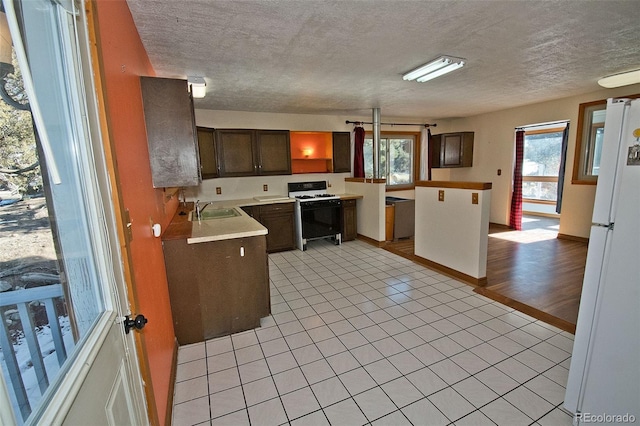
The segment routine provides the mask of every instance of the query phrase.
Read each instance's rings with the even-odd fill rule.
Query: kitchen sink
[[[200,220],[208,220],[229,218],[233,217],[242,216],[235,208],[218,208],[216,209],[205,209],[201,211],[201,215]],[[189,220],[193,221],[198,219],[195,216],[195,211],[192,211],[190,214]]]

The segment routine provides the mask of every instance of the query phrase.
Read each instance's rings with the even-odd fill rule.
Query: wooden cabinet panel
[[[259,222],[268,229],[267,240],[267,252],[271,253],[280,251],[291,250],[295,248],[295,234],[294,207],[294,203],[276,203],[278,204],[264,205],[260,206],[260,213]]]
[[[241,209],[268,229],[268,233],[266,237],[267,252],[270,253],[295,249],[295,232],[294,209],[294,203],[276,203],[267,205],[245,206]]]
[[[333,132],[333,173],[344,172],[351,172],[351,149],[350,132]]]
[[[140,81],[141,87],[149,153],[153,184],[155,188],[165,187],[196,186],[200,184],[200,168],[192,98],[187,88],[187,80],[182,80],[151,77],[141,77]]]
[[[290,142],[289,131],[283,131],[257,130],[255,134],[256,136],[256,145],[258,156],[258,174],[263,175],[276,175],[291,174],[291,165]]]
[[[217,154],[219,176],[224,177],[262,175],[276,175],[291,174],[289,131],[277,130],[229,129],[216,129],[215,134],[215,142]]]
[[[471,167],[473,160],[473,148],[474,132],[458,132],[452,133],[433,135],[431,139],[431,159],[433,168]]]
[[[216,337],[246,330],[259,326],[260,318],[270,315],[270,299],[265,236],[243,238],[194,244],[187,244],[185,239],[163,241],[163,246],[175,333],[180,345],[193,343]]]
[[[254,130],[217,129],[215,132],[215,142],[218,155],[219,175],[228,177],[253,175],[257,173],[257,167],[255,166],[254,143]]]
[[[197,131],[201,174],[203,179],[216,178],[218,174],[214,135],[214,129],[199,127],[198,126]]]
[[[342,223],[342,240],[345,241],[355,240],[357,237],[357,215],[356,200],[342,200],[342,216],[343,214]]]

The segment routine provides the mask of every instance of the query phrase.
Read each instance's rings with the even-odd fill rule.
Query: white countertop
[[[230,239],[241,238],[263,235],[267,235],[268,231],[264,226],[244,212],[240,207],[254,205],[263,205],[277,203],[294,203],[295,199],[282,196],[269,196],[269,198],[261,200],[252,199],[244,199],[217,201],[213,201],[206,209],[234,208],[240,215],[235,217],[212,219],[199,221],[195,220],[192,223],[192,228],[191,237],[186,239],[188,244],[217,241]]]
[[[192,223],[192,230],[191,237],[187,239],[187,244],[217,241],[231,239],[266,235],[268,232],[266,228],[254,219],[248,215],[239,207],[235,208],[240,214],[240,216],[205,220],[199,221],[195,219]]]
[[[196,220],[192,222],[192,228],[191,237],[186,239],[188,244],[217,241],[238,238],[266,235],[269,231],[264,226],[244,212],[241,207],[248,206],[265,205],[279,203],[293,203],[297,200],[284,196],[272,195],[267,196],[258,196],[254,198],[217,201],[212,201],[210,205],[206,206],[206,209],[235,208],[241,216],[198,221]],[[345,198],[359,198],[362,196],[351,194],[337,194]],[[207,203],[201,201],[201,205]]]

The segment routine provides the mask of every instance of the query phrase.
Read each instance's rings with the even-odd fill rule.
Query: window
[[[579,112],[574,165],[572,179],[572,184],[596,184],[599,172],[600,158],[604,134],[604,129],[607,101],[604,99],[596,101],[580,104]],[[639,93],[634,95],[622,96],[619,98],[639,98]]]
[[[557,201],[558,178],[561,159],[561,152],[563,133],[564,128],[549,129],[530,131],[526,131],[524,142],[523,175],[523,199],[554,203]]]
[[[409,186],[414,184],[415,179],[416,149],[416,142],[417,138],[416,134],[385,134],[381,135],[379,148],[378,161],[378,168],[379,176],[386,179],[388,186]],[[364,165],[365,177],[370,178],[374,177],[373,172],[373,139],[371,135],[367,135],[364,142]]]

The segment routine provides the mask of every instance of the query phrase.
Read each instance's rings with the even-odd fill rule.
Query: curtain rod
[[[382,125],[399,126],[423,126],[426,128],[432,127],[436,127],[437,125],[438,124],[410,123],[385,123],[381,122],[380,124]],[[358,125],[365,124],[373,124],[373,122],[356,121],[352,121],[346,120],[345,123],[348,124],[354,124]]]
[[[540,127],[550,126],[558,124],[568,124],[570,120],[560,120],[562,121],[558,121],[543,123],[535,124],[523,126],[518,126],[513,129],[517,130],[522,130],[531,128]]]

